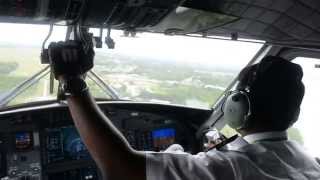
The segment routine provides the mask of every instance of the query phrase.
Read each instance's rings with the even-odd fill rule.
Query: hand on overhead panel
[[[49,61],[56,79],[61,81],[61,78],[77,77],[85,75],[89,70],[93,68],[93,62],[95,54],[93,48],[89,48],[85,49],[80,41],[76,41],[68,40],[70,41],[56,43],[56,42],[51,43],[48,48],[49,54]]]

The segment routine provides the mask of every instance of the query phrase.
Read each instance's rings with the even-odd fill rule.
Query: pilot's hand
[[[167,148],[164,152],[167,153],[171,153],[182,154],[186,153],[184,151],[184,149],[181,145],[177,144],[173,144]]]
[[[91,69],[93,68],[93,60],[95,54],[93,48],[89,48],[86,52],[84,49],[80,41],[74,41],[68,40],[70,41],[56,43],[56,42],[51,43],[48,48],[49,54],[49,61],[56,79],[61,81],[61,78],[75,77],[84,75]]]

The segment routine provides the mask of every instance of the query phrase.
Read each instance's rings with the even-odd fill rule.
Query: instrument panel
[[[47,107],[40,110],[35,109],[24,111],[15,111],[8,113],[0,113],[0,179],[25,180],[62,180],[66,179],[71,180],[75,179],[92,180],[101,179],[101,176],[85,145],[82,141],[77,130],[73,124],[72,119],[67,107],[56,106],[49,108]],[[156,105],[121,103],[107,103],[100,106],[104,113],[110,118],[113,123],[123,134],[134,149],[141,151],[162,151],[172,144],[177,143],[182,145],[189,152],[195,152],[201,147],[195,137],[195,124],[197,117],[199,125],[211,113],[205,110],[187,109],[180,107],[169,107],[162,105]]]

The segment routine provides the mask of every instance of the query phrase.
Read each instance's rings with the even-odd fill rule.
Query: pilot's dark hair
[[[271,56],[266,56],[260,63],[247,67],[240,73],[239,80],[238,89],[245,89],[248,93],[249,98],[251,102],[251,109],[252,113],[249,119],[247,128],[263,128],[264,130],[275,131],[282,131],[287,129],[295,122],[300,111],[300,106],[304,96],[305,89],[302,81],[303,73],[301,66],[279,57]]]

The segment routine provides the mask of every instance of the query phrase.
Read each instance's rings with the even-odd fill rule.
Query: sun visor
[[[193,33],[206,32],[206,31],[238,20],[240,18],[233,16],[231,16],[219,13],[200,10],[182,7],[178,7],[177,9],[173,11],[158,24],[146,30],[153,32],[163,32],[167,34],[173,34],[171,35],[182,34],[188,34]]]
[[[123,30],[147,27],[151,27],[159,23],[165,17],[179,6],[183,0],[168,0],[164,1],[160,0],[128,0],[124,1],[112,0],[108,1],[94,0],[85,1],[73,0],[22,0],[18,1],[6,0],[0,0],[0,22],[20,23],[41,24],[57,24],[62,25],[73,24],[81,20],[81,25],[88,27],[99,27],[97,28],[106,27],[104,28],[110,27]]]

